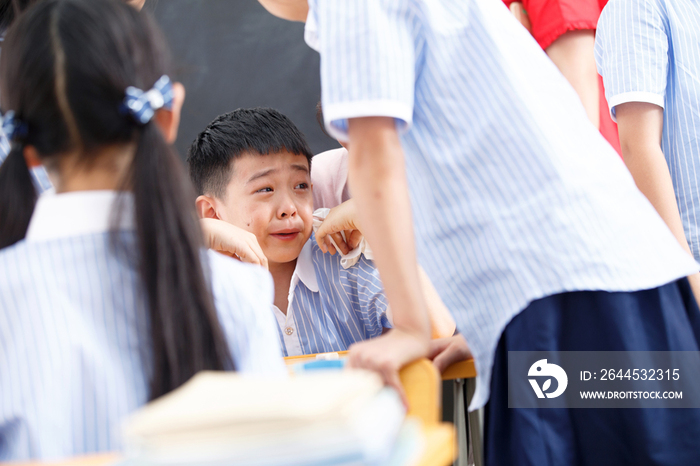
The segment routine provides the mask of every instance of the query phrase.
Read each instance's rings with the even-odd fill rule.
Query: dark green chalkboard
[[[266,106],[275,108],[291,118],[306,136],[313,152],[317,153],[340,145],[323,133],[317,123],[315,106],[320,97],[319,56],[303,42],[303,24],[284,21],[270,15],[254,0],[147,0],[145,8],[153,13],[167,37],[174,60],[174,77],[185,85],[187,94],[176,148],[183,158],[194,137],[217,115],[242,107]]]

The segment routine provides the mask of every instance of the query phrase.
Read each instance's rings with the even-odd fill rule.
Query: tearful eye
[[[309,185],[307,184],[309,183],[301,183],[296,186],[297,189],[307,189]]]

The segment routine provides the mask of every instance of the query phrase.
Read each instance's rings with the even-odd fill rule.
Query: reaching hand
[[[407,399],[399,377],[399,370],[408,363],[428,355],[428,341],[397,329],[393,329],[387,333],[379,337],[354,344],[350,347],[348,363],[349,367],[368,369],[380,373],[386,384],[396,389],[400,395],[405,405],[407,405]]]
[[[204,234],[205,244],[211,249],[244,262],[255,264],[268,268],[268,262],[254,234],[221,220],[210,218],[205,218],[200,220],[200,224]]]
[[[453,364],[471,358],[472,354],[466,341],[460,333],[451,337],[433,340],[430,343],[430,352],[428,357],[433,360],[434,364],[442,374],[448,366]]]
[[[350,251],[358,246],[363,237],[357,224],[357,218],[355,206],[355,202],[351,199],[331,209],[316,233],[316,240],[320,248],[325,252],[329,252],[333,255],[337,251],[330,239],[331,237],[342,253],[347,255]],[[342,231],[345,235],[343,238]]]

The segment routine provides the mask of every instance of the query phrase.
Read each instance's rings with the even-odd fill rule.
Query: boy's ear
[[[168,144],[174,143],[176,139],[180,120],[181,112],[185,97],[185,88],[181,83],[177,82],[172,84],[173,92],[173,100],[171,109],[162,108],[156,111],[154,116],[154,120],[163,134],[164,138]]]
[[[196,208],[199,218],[209,218],[220,219],[216,210],[214,206],[214,201],[211,197],[204,195],[199,195],[196,200]]]

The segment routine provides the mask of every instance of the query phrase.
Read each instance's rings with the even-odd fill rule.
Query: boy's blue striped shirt
[[[700,261],[700,3],[696,0],[611,0],[601,14],[596,37],[596,59],[599,72],[603,77],[611,113],[615,118],[615,107],[626,102],[645,102],[657,105],[664,109],[663,128],[661,147],[668,164],[686,237],[694,257]]]
[[[390,328],[387,302],[378,273],[372,261],[362,256],[357,264],[345,269],[340,265],[341,255],[323,253],[312,234],[300,254],[290,288],[290,301],[286,317],[277,307],[273,308],[279,327],[279,333],[285,356],[347,350],[351,344],[381,335],[384,328]]]
[[[479,379],[471,408],[481,407],[488,399],[493,354],[505,325],[533,300],[566,291],[585,290],[627,291],[655,287],[697,271],[699,267],[683,250],[635,184],[619,157],[588,119],[576,93],[528,33],[498,0],[310,0],[305,36],[308,44],[320,51],[323,110],[327,128],[337,138],[347,141],[347,119],[371,116],[393,117],[397,121],[407,165],[419,259],[473,351]]]

